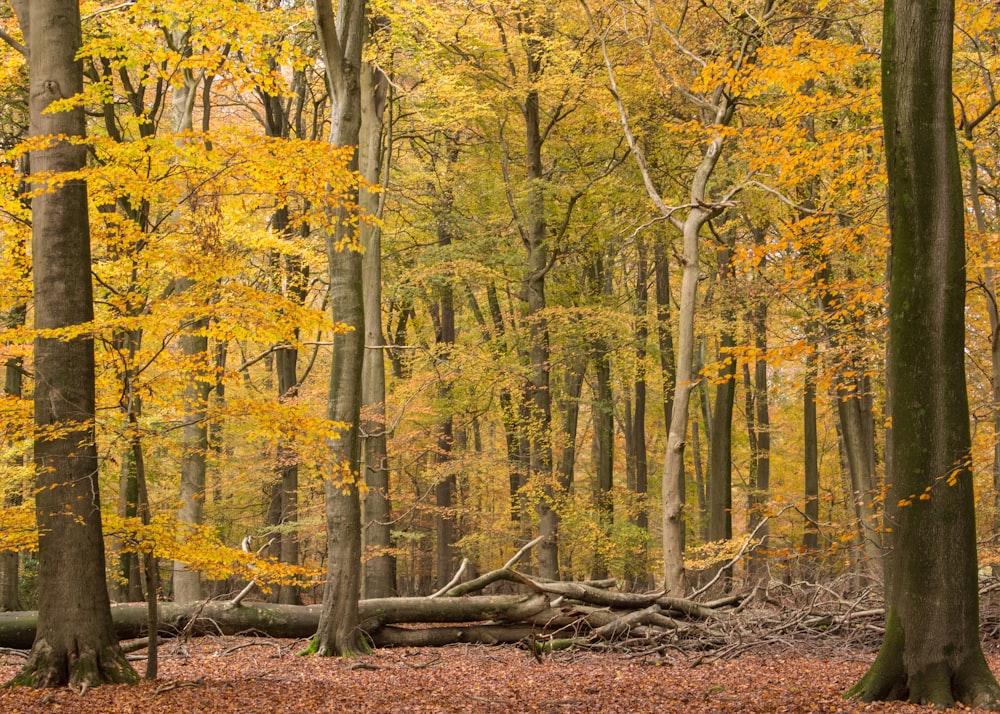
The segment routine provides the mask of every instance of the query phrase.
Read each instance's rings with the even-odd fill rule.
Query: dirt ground
[[[868,705],[842,699],[843,693],[863,674],[874,653],[830,650],[822,653],[797,653],[791,646],[785,652],[747,653],[733,659],[714,661],[669,653],[640,657],[622,652],[577,650],[556,653],[539,661],[525,649],[512,646],[459,645],[430,649],[388,649],[351,660],[299,657],[304,641],[219,637],[166,643],[161,652],[160,679],[135,686],[103,686],[80,694],[68,689],[46,690],[0,689],[0,714],[29,712],[170,714],[193,712],[287,713],[366,712],[644,712],[926,712],[928,708],[898,703]],[[18,655],[0,652],[0,680],[9,680],[24,660]],[[987,655],[995,672],[1000,672],[1000,651],[992,650]],[[140,654],[133,661],[141,675],[146,663]]]

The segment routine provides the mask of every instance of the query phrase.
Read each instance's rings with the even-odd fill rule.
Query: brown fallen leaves
[[[798,654],[792,651],[746,654],[735,659],[700,663],[686,655],[668,656],[657,664],[621,653],[573,650],[555,653],[538,662],[527,650],[511,646],[458,645],[432,649],[388,649],[354,659],[325,659],[295,656],[306,644],[301,641],[242,638],[203,638],[185,643],[168,642],[161,651],[160,680],[133,686],[104,686],[79,694],[71,690],[0,689],[0,713],[11,714],[26,712],[172,714],[180,712],[298,713],[359,712],[658,712],[925,712],[927,708],[897,703],[866,705],[840,698],[865,670],[873,654],[858,652]],[[0,651],[0,680],[6,681],[17,671],[21,658]],[[995,672],[1000,668],[1000,656],[989,655]],[[141,673],[144,662],[135,662]]]

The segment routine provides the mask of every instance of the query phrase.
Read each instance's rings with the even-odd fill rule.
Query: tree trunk
[[[538,481],[544,495],[538,502],[539,532],[545,538],[538,548],[538,572],[541,577],[557,579],[559,574],[558,549],[558,515],[555,509],[555,490],[552,483],[551,410],[549,335],[544,313],[546,308],[545,277],[550,267],[545,198],[543,183],[541,122],[538,90],[530,89],[524,101],[523,112],[525,121],[529,207],[523,232],[527,255],[521,295],[527,306],[527,316],[530,323],[530,340],[529,355],[531,375],[528,391],[530,410],[529,442],[530,446],[530,478]],[[540,76],[544,47],[540,37],[526,33],[528,76],[534,81]]]
[[[751,298],[753,304],[749,316],[750,329],[754,340],[754,364],[752,381],[750,375],[749,363],[744,363],[747,374],[747,410],[748,434],[751,453],[751,465],[750,492],[748,498],[748,534],[756,531],[761,543],[754,551],[748,565],[750,578],[759,579],[765,576],[767,538],[769,533],[769,523],[765,521],[770,485],[770,432],[767,357],[767,292],[760,286],[763,281],[761,277],[765,266],[763,257],[757,269],[758,275]],[[754,246],[764,255],[765,228],[753,227]]]
[[[271,535],[277,543],[269,549],[269,555],[286,564],[297,565],[299,560],[298,532],[295,527],[298,517],[298,495],[299,457],[293,439],[279,437],[277,441],[274,477],[271,487],[271,500],[266,517],[267,524],[278,528]],[[308,290],[309,269],[298,256],[284,254],[279,249],[272,253],[272,290],[298,305],[304,304]],[[289,140],[293,126],[301,128],[301,115],[303,103],[298,101],[296,113],[292,116],[283,98],[259,89],[263,106],[266,136]],[[298,370],[299,352],[297,346],[289,345],[275,349],[274,364],[277,381],[277,397],[279,402],[293,400],[298,396],[300,384]],[[276,235],[290,240],[290,216],[288,206],[279,206],[271,216],[271,228]],[[298,586],[291,584],[281,584],[273,591],[273,600],[283,604],[298,604],[301,599]],[[292,82],[300,97],[304,96],[304,82]],[[310,229],[304,223],[300,230],[306,237]],[[293,339],[298,340],[300,331],[296,327]],[[272,62],[272,70],[276,68],[276,63]]]
[[[986,303],[990,332],[992,421],[993,437],[992,481],[993,495],[993,513],[992,524],[994,533],[1000,532],[1000,309],[998,309],[998,296],[996,270],[992,267],[985,267],[983,274],[983,287],[986,294]],[[968,194],[973,211],[977,231],[981,234],[987,234],[988,226],[980,195],[978,156],[974,146],[974,127],[987,116],[984,114],[971,120],[963,116],[962,124],[968,152],[969,171]],[[993,566],[994,574],[1000,573],[1000,566]]]
[[[105,556],[98,485],[98,459],[95,441],[95,364],[93,339],[86,334],[69,339],[37,337],[34,344],[35,412],[36,517],[38,528],[39,604],[38,625],[29,659],[13,683],[37,686],[94,685],[104,682],[134,682],[137,676],[122,654],[115,639],[105,578]],[[36,330],[54,330],[86,324],[94,319],[86,184],[77,178],[45,188],[32,201],[34,312]],[[29,48],[30,104],[32,135],[85,136],[85,119],[82,105],[67,111],[45,112],[52,102],[76,95],[83,90],[82,68],[75,56],[81,44],[80,7],[75,0],[39,0],[28,3],[15,4]],[[86,146],[61,140],[31,154],[32,174],[79,172],[86,164]]]
[[[951,83],[954,0],[887,1],[884,14],[882,94],[888,176],[891,249],[888,364],[887,368],[892,424],[888,448],[887,520],[892,524],[892,550],[886,564],[886,630],[882,646],[872,667],[850,692],[866,700],[903,699],[947,708],[958,700],[970,706],[1000,707],[1000,690],[984,658],[980,642],[975,517],[967,386],[965,376],[965,271],[964,204],[955,131]]]
[[[733,536],[732,529],[732,421],[735,398],[735,359],[731,352],[735,343],[733,306],[726,304],[721,309],[723,324],[720,336],[717,360],[722,364],[719,374],[712,380],[717,383],[710,426],[709,472],[707,495],[709,507],[708,530],[708,541],[730,540]],[[732,284],[731,248],[727,245],[718,251],[718,272],[720,285]],[[729,300],[728,290],[719,290],[723,300]]]
[[[595,508],[602,537],[596,545],[592,576],[595,580],[607,577],[608,571],[604,556],[605,541],[610,538],[614,515],[612,490],[614,466],[613,462],[615,430],[611,378],[611,350],[605,338],[597,338],[591,344],[591,357],[594,367],[595,380],[594,399],[591,408],[594,426],[593,431],[592,453],[595,472],[594,496]],[[612,287],[610,270],[605,269],[603,256],[596,256],[590,268],[594,296],[608,300]]]
[[[19,601],[19,553],[15,551],[2,551],[0,555],[0,611],[18,610],[20,606]],[[23,360],[19,356],[5,360],[4,369],[5,376],[3,395],[18,400],[22,399],[23,385]],[[25,305],[21,304],[8,311],[5,327],[12,329],[24,326],[26,317]],[[19,483],[15,489],[3,493],[3,505],[8,506],[18,505],[22,501],[21,490],[22,484]],[[23,456],[18,456],[11,459],[10,464],[16,467],[22,466]]]
[[[364,250],[362,270],[366,336],[362,381],[364,472],[364,478],[367,489],[363,504],[364,548],[370,551],[364,565],[364,578],[362,589],[365,597],[390,597],[396,593],[396,558],[392,554],[386,421],[385,355],[381,307],[382,260],[381,229],[378,224],[366,221],[361,224],[361,240]],[[380,183],[383,166],[389,162],[388,152],[384,149],[383,120],[388,93],[388,78],[371,64],[366,62],[361,69],[361,125],[359,137],[359,157],[362,176],[373,185]],[[361,207],[363,212],[381,218],[383,194],[361,190]]]
[[[189,367],[183,396],[181,476],[180,481],[178,519],[181,523],[200,525],[205,521],[203,515],[205,496],[208,443],[207,412],[210,386],[208,364],[208,338],[204,331],[207,326],[206,320],[189,315],[180,337],[181,350]],[[176,134],[191,131],[193,126],[193,108],[197,87],[200,82],[188,69],[180,73],[180,81],[174,85],[171,100],[171,129]],[[172,590],[174,599],[181,602],[200,600],[202,595],[200,573],[188,569],[184,563],[175,560],[173,564]],[[171,45],[178,51],[185,51],[189,36],[186,31],[172,30],[167,33]],[[183,275],[177,279],[177,293],[193,290],[196,284],[190,276]]]
[[[438,321],[437,348],[438,373],[444,376],[439,386],[439,393],[443,406],[443,414],[438,426],[438,441],[435,460],[442,469],[435,487],[435,503],[438,509],[435,519],[436,539],[436,564],[437,588],[445,587],[453,574],[455,562],[454,550],[455,534],[455,523],[452,511],[456,482],[454,473],[446,464],[451,461],[454,442],[454,420],[450,403],[451,389],[451,378],[449,364],[456,337],[454,300],[452,285],[447,280],[440,287],[440,298],[437,306],[439,317]],[[445,250],[452,244],[451,229],[447,224],[450,217],[452,198],[449,191],[444,198],[445,210],[439,218],[438,233],[438,245]]]
[[[358,617],[361,582],[361,511],[359,490],[360,468],[359,429],[365,330],[363,294],[362,257],[357,249],[353,217],[348,206],[336,208],[335,231],[328,232],[326,239],[330,278],[330,299],[334,320],[348,326],[349,331],[334,335],[326,418],[344,425],[342,431],[329,445],[334,472],[325,478],[327,541],[327,581],[324,589],[322,613],[311,649],[322,655],[350,655],[364,648]],[[347,168],[357,171],[361,108],[360,70],[366,23],[365,0],[341,0],[335,10],[330,0],[315,0],[317,31],[324,59],[332,109],[330,143],[337,146],[354,147],[355,153]],[[355,187],[355,201],[360,198]]]
[[[806,357],[805,387],[803,393],[804,489],[805,506],[804,510],[806,521],[803,539],[803,549],[809,562],[809,576],[815,577],[813,565],[818,556],[819,538],[819,470],[816,389],[816,354],[811,348]]]

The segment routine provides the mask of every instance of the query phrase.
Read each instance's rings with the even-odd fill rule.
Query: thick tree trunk
[[[899,698],[944,707],[959,701],[972,706],[1000,707],[1000,690],[986,662],[980,645],[975,518],[968,402],[965,374],[965,256],[963,195],[955,132],[951,77],[954,0],[887,1],[884,15],[882,93],[889,186],[891,257],[889,313],[888,384],[892,422],[887,461],[889,468],[887,507],[893,547],[886,566],[886,631],[878,658],[851,692],[867,701]]]
[[[105,579],[105,556],[98,485],[98,460],[95,442],[95,368],[93,339],[85,335],[69,339],[38,337],[34,343],[36,506],[40,590],[38,624],[29,659],[13,683],[37,686],[94,685],[104,682],[134,682],[137,676],[122,654],[114,636]],[[93,319],[90,249],[86,184],[77,178],[41,191],[32,201],[34,312],[36,330],[54,330],[86,324]],[[28,37],[32,135],[85,136],[85,122],[83,106],[67,111],[45,112],[51,103],[82,92],[82,69],[75,57],[81,43],[80,7],[75,0],[41,0],[30,2],[30,23],[27,4],[18,4],[18,13]],[[47,148],[32,152],[32,174],[78,172],[86,163],[86,146],[56,140]]]
[[[334,217],[336,229],[325,236],[330,274],[330,299],[334,320],[349,327],[349,331],[334,335],[326,418],[344,425],[343,431],[330,444],[330,455],[334,470],[325,480],[327,543],[327,579],[324,591],[322,612],[312,649],[322,655],[349,655],[362,649],[363,645],[358,616],[361,581],[360,443],[359,436],[362,371],[365,333],[362,273],[362,256],[355,247],[354,220],[347,207],[340,207]],[[332,145],[354,147],[355,153],[347,168],[357,171],[359,167],[358,150],[361,120],[360,69],[366,22],[364,0],[341,0],[335,10],[330,0],[315,0],[317,31],[324,59],[332,107],[330,141]]]

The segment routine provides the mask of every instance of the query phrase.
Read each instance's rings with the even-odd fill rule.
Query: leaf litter
[[[865,671],[875,655],[871,649],[824,649],[770,646],[729,659],[707,659],[676,651],[643,658],[626,651],[577,649],[555,652],[540,659],[518,646],[457,645],[435,648],[384,649],[356,658],[300,657],[305,641],[244,637],[207,637],[186,641],[169,641],[161,647],[160,679],[135,686],[104,686],[88,690],[82,696],[72,689],[34,690],[21,688],[0,690],[0,713],[11,714],[43,712],[164,714],[182,712],[296,713],[355,712],[597,712],[604,714],[643,712],[713,713],[723,712],[926,712],[928,708],[899,702],[867,704],[843,699],[843,694]],[[0,654],[0,679],[9,680],[24,661],[19,654],[3,650]],[[994,640],[986,654],[994,671],[1000,671],[1000,649]],[[141,674],[145,661],[133,654]]]

